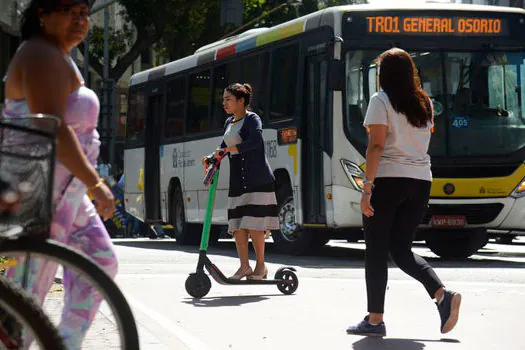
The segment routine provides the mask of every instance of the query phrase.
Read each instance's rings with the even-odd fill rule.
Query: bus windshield
[[[410,52],[417,67],[423,89],[428,93],[434,104],[435,125],[429,152],[432,156],[455,157],[470,156],[483,157],[509,154],[525,147],[525,91],[523,87],[525,79],[525,52],[496,51],[460,52],[442,50],[431,52]],[[366,147],[367,137],[363,124],[369,99],[379,89],[375,59],[381,52],[369,50],[348,51],[345,55],[346,71],[346,86],[345,129],[347,136],[360,150]]]

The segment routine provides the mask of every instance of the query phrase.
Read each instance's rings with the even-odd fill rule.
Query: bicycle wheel
[[[24,348],[23,344],[22,329],[30,333],[41,349],[48,349],[65,350],[66,348],[57,330],[43,311],[30,294],[26,292],[19,287],[0,277],[0,312],[1,316],[0,329],[0,349],[15,349]]]
[[[15,240],[5,240],[0,243],[0,255],[8,257],[29,255],[33,258],[47,259],[75,272],[91,284],[103,298],[110,308],[114,316],[119,334],[121,349],[128,350],[139,350],[139,338],[137,328],[133,314],[130,307],[123,294],[115,282],[107,275],[105,271],[89,258],[82,254],[60,243],[48,240],[40,240],[29,237],[22,237]]]

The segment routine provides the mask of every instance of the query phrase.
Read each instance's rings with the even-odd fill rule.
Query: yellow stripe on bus
[[[484,198],[505,197],[509,196],[525,177],[525,164],[522,164],[515,172],[508,176],[502,177],[480,178],[434,178],[432,183],[431,194],[431,198]],[[445,186],[449,191],[452,187],[454,191],[450,194],[445,193]],[[360,167],[364,172],[366,167],[364,162]]]
[[[479,178],[434,178],[431,190],[431,197],[436,198],[452,198],[456,197],[479,198],[504,197],[510,195],[513,191],[525,177],[525,164],[519,167],[513,174],[503,177]],[[445,189],[450,193],[453,188],[452,194],[446,194]]]

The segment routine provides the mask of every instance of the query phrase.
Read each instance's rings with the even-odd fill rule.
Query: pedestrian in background
[[[58,117],[62,121],[57,133],[57,158],[54,181],[53,196],[55,211],[49,237],[87,255],[97,263],[112,277],[116,276],[118,263],[111,240],[99,215],[107,220],[113,214],[115,207],[113,194],[96,171],[95,166],[100,150],[99,136],[96,130],[99,113],[99,102],[96,93],[84,86],[84,80],[70,54],[73,49],[84,40],[88,32],[90,11],[88,0],[32,0],[22,14],[21,35],[22,42],[9,67],[5,90],[6,96],[4,116],[11,118],[23,117],[28,114],[44,113]],[[59,329],[68,349],[80,349],[85,335],[99,308],[102,298],[86,279],[79,278],[75,272],[65,269],[63,279],[66,298]],[[33,258],[28,284],[38,300],[42,303],[55,278],[58,264],[48,261],[38,261]],[[19,269],[26,267],[23,263],[7,270],[6,276],[19,282],[23,275]],[[88,197],[87,191],[96,202],[96,208]]]
[[[225,122],[225,131],[221,145],[215,152],[214,156],[218,157],[221,152],[226,152],[229,157],[230,164],[228,218],[228,233],[234,236],[240,261],[240,266],[236,273],[230,278],[235,279],[245,278],[258,280],[265,279],[268,273],[264,260],[266,234],[271,230],[279,228],[278,211],[274,187],[275,179],[265,154],[261,117],[248,110],[252,95],[251,85],[235,83],[227,87],[223,94],[223,106],[226,113],[231,115]],[[248,241],[250,237],[256,253],[256,265],[254,270],[250,267],[249,258]]]
[[[377,60],[381,90],[374,94],[370,101],[364,122],[369,138],[366,156],[366,169],[361,202],[366,246],[365,269],[369,314],[358,324],[347,329],[347,333],[361,335],[386,336],[386,328],[383,320],[385,292],[387,284],[388,262],[389,253],[396,265],[409,275],[421,282],[431,298],[435,299],[441,320],[441,332],[446,333],[453,329],[458,319],[461,298],[460,294],[447,289],[427,262],[411,250],[414,236],[428,206],[432,178],[430,158],[428,151],[432,128],[434,124],[432,103],[429,97],[422,89],[413,60],[407,52],[398,48],[393,48],[381,54]]]

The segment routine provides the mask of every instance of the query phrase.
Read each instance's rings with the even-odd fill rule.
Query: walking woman
[[[95,171],[95,164],[99,154],[100,142],[96,129],[99,111],[99,102],[96,93],[84,86],[84,81],[69,53],[84,40],[89,28],[89,5],[87,0],[32,0],[23,12],[21,28],[22,44],[13,58],[8,71],[6,85],[5,117],[16,118],[32,113],[42,113],[56,116],[62,121],[57,134],[57,157],[53,193],[55,208],[54,218],[51,227],[51,238],[86,254],[96,262],[111,276],[116,276],[118,263],[110,238],[99,216],[108,219],[114,211],[114,198],[111,191]],[[97,312],[102,299],[89,283],[72,271],[65,269],[63,279],[65,294],[65,303],[59,328],[69,349],[80,349],[84,337]],[[37,259],[32,259],[31,273],[28,285],[39,301],[43,301],[54,280],[58,265],[48,261],[44,263]],[[23,264],[19,264],[22,268],[13,267],[6,272],[9,278],[21,281]],[[87,191],[97,203],[96,209],[88,197]]]
[[[268,272],[264,262],[266,232],[279,228],[278,211],[274,187],[274,176],[266,158],[262,130],[262,123],[260,117],[255,113],[248,111],[252,93],[251,85],[235,83],[227,87],[223,94],[223,106],[226,113],[231,115],[225,123],[225,130],[222,144],[215,152],[215,158],[222,152],[228,153],[230,164],[228,218],[228,233],[234,236],[241,266],[231,278],[236,279],[248,278],[257,280],[266,279]],[[256,254],[256,265],[254,270],[250,267],[249,260],[248,239],[251,238]]]
[[[379,80],[382,91],[373,95],[370,101],[364,123],[369,135],[369,141],[366,154],[366,171],[362,196],[360,205],[362,210],[366,245],[365,270],[369,314],[358,324],[347,329],[347,333],[374,336],[386,336],[386,328],[383,320],[385,292],[387,284],[387,265],[389,253],[396,265],[409,275],[421,282],[431,298],[435,299],[441,320],[441,333],[448,333],[457,323],[461,298],[460,294],[447,289],[427,262],[411,251],[414,234],[423,217],[428,205],[432,177],[428,150],[433,124],[433,110],[429,96],[422,90],[414,63],[410,55],[402,49],[393,48],[378,56]]]

